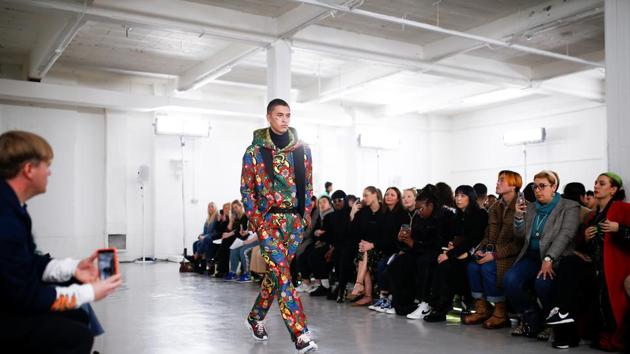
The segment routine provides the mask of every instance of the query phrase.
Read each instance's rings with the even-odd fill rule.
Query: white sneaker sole
[[[312,341],[311,341],[308,346],[299,350],[298,349],[298,354],[303,354],[310,353],[314,352],[318,350],[318,346]]]
[[[569,318],[565,319],[552,322],[546,322],[547,325],[551,326],[556,325],[569,323],[573,323],[574,321],[574,319],[572,318]]]
[[[263,342],[268,340],[268,337],[263,338],[263,339],[256,337],[252,328],[247,319],[245,319],[244,324],[248,331],[251,335],[256,341]]]

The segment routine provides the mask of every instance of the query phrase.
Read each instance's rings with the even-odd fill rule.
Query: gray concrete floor
[[[242,324],[257,294],[258,285],[226,282],[191,273],[180,274],[176,263],[157,263],[153,264],[121,264],[124,286],[115,294],[103,301],[96,303],[94,307],[107,333],[96,340],[95,349],[104,354],[141,353],[160,354],[183,353],[241,353],[264,354],[296,353],[275,304],[267,318],[268,343],[256,343]],[[548,344],[529,339],[510,337],[508,329],[490,331],[477,326],[461,326],[458,322],[434,324],[409,320],[400,316],[376,313],[365,308],[354,308],[347,304],[339,304],[325,299],[302,296],[309,327],[316,337],[321,353],[511,353],[559,353]],[[570,353],[595,352],[584,345],[570,350]]]

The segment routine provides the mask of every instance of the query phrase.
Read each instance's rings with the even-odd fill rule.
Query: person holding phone
[[[534,175],[534,191],[537,202],[528,204],[523,203],[517,204],[514,219],[514,231],[516,236],[524,241],[523,246],[513,266],[505,275],[504,284],[507,298],[514,310],[523,316],[521,324],[513,331],[513,335],[521,335],[529,337],[537,337],[542,340],[547,340],[552,330],[543,328],[542,323],[541,313],[548,313],[551,309],[551,302],[553,281],[556,275],[557,265],[561,258],[573,254],[574,245],[573,240],[579,226],[579,219],[580,207],[577,202],[561,197],[558,191],[560,180],[556,172],[549,170],[544,170]],[[542,305],[542,309],[538,306],[538,302],[530,296],[530,289],[534,292],[536,297]]]
[[[473,254],[475,261],[469,263],[467,268],[468,278],[472,296],[475,300],[475,312],[464,317],[462,323],[469,325],[483,324],[483,328],[490,329],[508,327],[510,323],[508,317],[503,286],[503,278],[505,273],[512,265],[522,246],[522,239],[516,238],[513,229],[513,222],[518,193],[522,185],[522,177],[516,172],[508,170],[499,171],[496,186],[496,193],[500,196],[500,200],[493,204],[488,211],[488,225],[485,231],[485,235]]]
[[[271,127],[255,130],[252,143],[246,150],[243,159],[241,179],[241,193],[244,206],[250,222],[250,230],[257,233],[263,256],[269,267],[260,292],[245,322],[248,329],[256,340],[265,341],[268,337],[263,322],[273,302],[277,298],[282,317],[299,354],[317,350],[317,345],[309,335],[301,300],[292,283],[290,265],[303,236],[304,231],[310,220],[311,198],[313,194],[312,179],[312,161],[310,148],[298,139],[297,131],[289,126],[291,118],[291,111],[288,103],[281,99],[273,99],[267,106],[267,119]]]
[[[79,307],[93,301],[101,300],[115,291],[121,284],[120,273],[104,279],[98,279],[98,269],[96,265],[97,252],[82,260],[64,259],[53,259],[37,252],[31,229],[31,219],[27,210],[26,202],[36,196],[46,192],[54,152],[46,140],[35,134],[22,131],[7,131],[0,136],[0,257],[0,301],[3,305],[0,309],[0,342],[6,352],[90,354],[95,336],[88,327],[89,316]],[[63,287],[55,284],[69,282],[73,277],[79,283]]]
[[[628,310],[628,299],[620,287],[630,272],[630,204],[625,202],[625,193],[621,177],[611,171],[599,175],[595,181],[594,196],[597,202],[593,211],[589,213],[575,239],[576,248],[574,254],[566,257],[560,261],[556,279],[556,289],[553,300],[553,308],[546,315],[546,324],[554,327],[555,340],[551,345],[557,348],[567,348],[577,346],[580,339],[576,320],[595,313],[594,318],[590,318],[595,332],[590,334],[595,339],[593,343],[595,347],[608,351],[622,351],[624,347],[623,334],[623,325],[624,315]]]

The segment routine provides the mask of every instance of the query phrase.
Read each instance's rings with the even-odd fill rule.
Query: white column
[[[288,41],[284,40],[280,40],[273,44],[267,51],[267,95],[268,101],[276,98],[280,98],[291,104],[291,47]]]
[[[630,185],[630,140],[628,136],[630,132],[630,0],[605,0],[605,31],[606,81],[607,123],[607,139],[608,169],[617,173],[624,179],[624,185]]]

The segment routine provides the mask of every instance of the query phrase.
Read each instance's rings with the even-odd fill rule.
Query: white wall
[[[567,182],[581,182],[590,190],[596,175],[606,170],[606,159],[605,122],[606,112],[605,105],[586,101],[543,99],[533,102],[519,103],[452,117],[452,129],[450,139],[452,143],[452,156],[448,159],[449,165],[446,180],[454,187],[461,184],[485,183],[492,194],[496,181],[497,173],[503,169],[511,169],[524,175],[524,166],[522,146],[503,146],[503,134],[507,131],[545,126],[548,137],[544,143],[527,146],[527,177],[524,177],[524,184],[532,181],[534,175],[542,169],[553,169],[559,174],[562,188]]]

